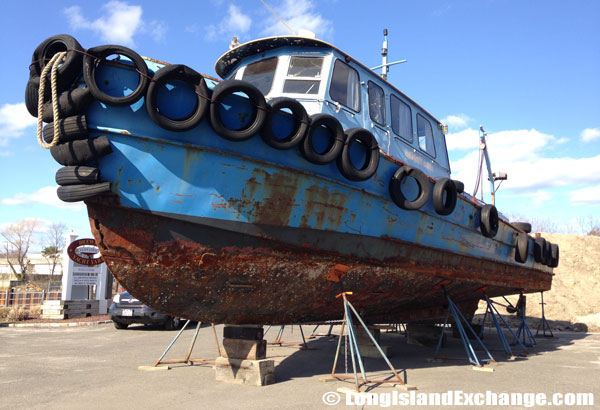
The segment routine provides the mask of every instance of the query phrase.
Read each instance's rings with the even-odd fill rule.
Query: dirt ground
[[[592,331],[600,331],[600,237],[569,234],[549,234],[543,233],[542,237],[559,245],[560,251],[559,267],[554,269],[555,275],[552,282],[552,289],[544,294],[545,314],[553,329],[561,330]],[[538,323],[537,318],[541,317],[541,298],[539,294],[527,294],[527,313],[529,326],[534,329]],[[478,314],[483,314],[485,310],[485,303],[480,303]],[[513,304],[517,302],[518,296],[507,297]],[[505,315],[506,311],[502,308],[498,307],[501,314]],[[500,297],[498,302],[505,303]]]

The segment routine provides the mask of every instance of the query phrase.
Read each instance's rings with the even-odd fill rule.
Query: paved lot
[[[213,368],[207,365],[174,365],[170,371],[146,372],[137,370],[139,365],[152,365],[176,333],[141,326],[119,331],[109,324],[87,327],[50,329],[0,328],[0,409],[283,409],[346,408],[344,404],[325,406],[322,401],[323,394],[351,384],[339,381],[326,383],[318,379],[330,372],[337,341],[322,337],[310,342],[311,350],[268,346],[268,356],[276,360],[276,384],[265,387],[254,387],[216,382]],[[496,337],[491,334],[486,338],[499,362],[494,373],[473,371],[466,361],[451,360],[436,364],[429,361],[434,349],[406,344],[403,335],[382,333],[382,342],[394,348],[393,364],[400,369],[407,368],[407,382],[417,387],[419,393],[442,393],[452,389],[470,392],[542,392],[550,395],[555,392],[594,392],[596,401],[600,403],[600,334],[560,333],[553,339],[538,339],[538,344],[527,358],[515,361],[503,360]],[[211,327],[202,327],[192,358],[214,359],[216,354]],[[193,331],[187,329],[169,357],[182,358],[187,350]],[[453,357],[465,357],[459,340],[451,338],[443,354]],[[386,376],[383,360],[366,359],[366,369],[382,377]],[[284,340],[299,341],[299,331],[286,328]],[[391,387],[377,387],[373,392],[391,392]],[[277,329],[271,329],[266,338],[273,340]],[[344,371],[343,359],[337,369]],[[223,328],[217,327],[219,337]],[[305,333],[312,329],[306,325]]]

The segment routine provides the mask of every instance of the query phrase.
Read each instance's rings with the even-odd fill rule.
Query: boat
[[[344,314],[339,294],[346,292],[363,318],[372,323],[425,322],[444,321],[448,294],[467,317],[471,318],[483,293],[490,297],[550,290],[559,247],[531,234],[528,224],[511,222],[494,207],[464,192],[464,184],[452,179],[445,139],[447,127],[383,77],[333,45],[310,36],[271,37],[243,43],[223,54],[214,64],[218,79],[181,64],[171,64],[140,56],[129,48],[111,45],[84,49],[72,36],[58,35],[43,41],[34,52],[26,92],[27,109],[49,124],[39,128],[38,140],[63,167],[57,172],[58,196],[65,201],[85,201],[93,236],[112,274],[131,294],[152,308],[167,314],[207,322],[235,324],[287,324],[339,320]]]

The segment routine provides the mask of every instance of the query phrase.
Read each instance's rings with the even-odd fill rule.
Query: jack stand
[[[188,319],[184,325],[166,349],[152,367],[153,368],[158,368],[162,364],[185,364],[189,363],[192,365],[195,363],[209,364],[214,365],[216,361],[209,361],[202,359],[190,359],[202,322],[198,322],[193,336],[189,350],[184,359],[165,361],[161,361],[166,355],[184,331],[190,322]],[[218,341],[214,324],[215,323],[211,323],[218,353],[218,356],[221,356],[221,350]],[[147,366],[140,366],[138,370],[149,370]],[[165,369],[169,369],[168,365]]]
[[[417,390],[412,386],[408,386],[400,377],[381,348],[356,310],[348,300],[346,295],[352,295],[352,292],[344,292],[336,296],[336,298],[343,296],[344,312],[344,317],[340,333],[332,371],[331,378],[338,379],[354,379],[356,388],[356,392],[360,392],[360,386],[366,384],[375,384],[386,383],[399,384],[408,390]],[[395,376],[395,379],[379,380],[369,380],[366,375],[360,352],[352,318],[351,312],[353,312],[374,345],[378,350],[381,356]],[[347,330],[346,340],[350,347],[350,354],[352,362],[353,376],[335,374],[345,327]],[[359,378],[356,367],[357,360],[362,377],[362,383],[359,384]],[[345,355],[348,356],[348,349],[345,347]]]
[[[485,323],[488,313],[492,319],[502,344],[505,351],[508,355],[513,356],[512,350],[500,325],[498,317],[510,332],[513,337],[523,349],[526,356],[527,350],[525,346],[516,336],[509,324],[505,320],[494,305],[494,302],[489,299],[485,293],[482,293],[486,301],[487,305],[486,311],[483,318],[481,330],[479,336],[481,338],[483,334]]]
[[[537,329],[535,335],[537,338],[540,331],[540,328],[542,328],[542,336],[545,337],[554,337],[553,333],[548,322],[545,317],[545,313],[544,308],[545,303],[543,297],[543,291],[539,293],[541,293],[541,297],[542,313],[542,317]],[[546,330],[547,328],[550,333],[546,335]]]
[[[298,325],[302,338],[303,343],[297,343],[289,342],[281,340],[282,335],[286,325],[281,325],[277,336],[273,342],[267,342],[268,345],[277,345],[281,346],[283,345],[299,347],[300,349],[307,350],[309,349],[304,336],[303,330],[301,325]],[[269,326],[265,332],[265,335],[270,330],[271,326]],[[293,330],[293,324],[292,327]]]
[[[446,327],[448,324],[448,320],[451,313],[454,319],[454,322],[457,327],[459,333],[469,361],[478,368],[484,367],[478,358],[461,322],[464,322],[470,332],[476,339],[487,355],[489,359],[483,359],[481,362],[495,363],[494,359],[479,337],[470,325],[464,316],[448,295],[445,288],[443,290],[448,302],[448,311],[446,317],[434,355],[434,359],[438,357],[438,353],[441,347]]]
[[[316,336],[325,336],[329,338],[332,338],[336,336],[334,335],[332,335],[332,331],[334,324],[329,324],[329,328],[327,334],[316,334],[317,329],[319,328],[320,324],[317,324],[311,333],[308,337],[309,340],[312,339],[316,338]]]
[[[514,345],[518,342],[528,347],[536,346],[536,341],[529,328],[526,322],[526,298],[521,291],[521,293],[517,305],[518,310],[517,315],[521,318],[521,322],[513,341],[510,345]]]

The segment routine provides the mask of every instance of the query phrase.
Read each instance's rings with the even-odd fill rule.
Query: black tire
[[[522,222],[511,222],[511,224],[512,226],[525,232],[526,233],[531,233],[532,229],[532,227],[530,223]]]
[[[515,260],[520,263],[525,263],[527,259],[528,254],[529,236],[525,233],[519,232],[516,234],[515,253]]]
[[[60,95],[58,102],[58,112],[59,118],[64,118],[82,114],[87,107],[95,100],[88,87],[81,88],[79,87]],[[53,121],[53,110],[51,102],[49,102],[44,104],[43,109],[42,118],[44,122],[48,123]],[[37,111],[35,115],[37,118]]]
[[[220,83],[214,87],[212,97],[210,108],[210,118],[213,129],[217,134],[226,139],[232,141],[244,141],[249,139],[261,131],[266,121],[267,115],[267,105],[264,97],[258,88],[247,82],[239,80],[227,80]],[[235,93],[242,93],[247,95],[254,110],[249,123],[246,127],[238,130],[228,129],[223,123],[220,113],[220,106],[224,98]]]
[[[343,176],[352,181],[365,181],[372,177],[377,171],[380,159],[379,146],[377,141],[373,134],[367,130],[362,128],[353,128],[348,130],[341,153],[337,158],[337,166]],[[353,143],[361,143],[366,146],[367,152],[367,158],[363,167],[359,168],[355,167],[350,158],[350,148]]]
[[[555,244],[551,244],[551,262],[549,266],[553,268],[556,268],[559,264],[559,246]]]
[[[405,165],[401,167],[395,172],[390,181],[389,188],[390,195],[394,203],[402,209],[411,210],[415,210],[419,209],[427,203],[431,194],[431,185],[426,175],[421,171],[419,169],[410,167]],[[401,185],[407,177],[411,177],[415,179],[419,186],[419,193],[415,199],[411,201],[406,198],[401,189]]]
[[[432,198],[435,211],[441,215],[449,215],[454,211],[457,201],[457,189],[453,180],[446,178],[440,178],[434,185]]]
[[[81,74],[83,55],[84,50],[80,43],[72,36],[63,34],[50,37],[38,45],[32,56],[32,62],[30,66],[30,79],[38,78],[38,87],[39,85],[39,78],[43,69],[53,56],[59,52],[67,51],[66,58],[64,62],[57,69],[57,86],[59,94],[70,87]],[[50,75],[47,75],[47,81],[45,87],[45,100],[50,97],[50,92],[51,88],[50,81]]]
[[[58,163],[65,166],[74,165],[81,165],[86,163],[87,161],[107,155],[111,153],[112,149],[106,136],[101,136],[93,139],[77,140],[54,146],[50,150],[52,156]]]
[[[165,321],[164,325],[163,325],[165,330],[174,330],[178,328],[180,324],[180,319],[175,317],[170,317]]]
[[[150,81],[148,68],[141,56],[131,49],[122,46],[114,45],[105,45],[92,48],[88,50],[85,56],[83,66],[84,79],[93,96],[105,104],[113,106],[128,106],[136,102],[146,94]],[[128,57],[133,63],[136,70],[140,73],[137,87],[131,94],[121,97],[117,97],[111,96],[101,91],[96,82],[95,73],[96,69],[106,57],[111,55],[120,55]]]
[[[499,226],[499,219],[497,210],[495,206],[487,204],[483,206],[481,210],[480,221],[480,230],[484,237],[492,238],[496,236]]]
[[[98,184],[86,185],[79,185],[59,186],[57,190],[57,194],[60,199],[65,202],[75,202],[80,201],[102,194],[107,193],[111,191],[110,182],[103,182]]]
[[[113,322],[115,328],[120,330],[125,329],[127,329],[129,325],[128,324],[114,321]]]
[[[464,191],[464,183],[460,181],[456,180],[451,180],[454,182],[456,189],[456,190],[458,194],[462,194]]]
[[[338,120],[333,116],[326,114],[315,114],[310,117],[310,124],[305,138],[300,146],[301,151],[304,157],[310,162],[319,165],[323,165],[336,160],[343,148],[344,144],[344,134],[343,129]],[[331,144],[327,151],[323,153],[318,153],[315,149],[313,143],[314,132],[321,127],[325,128],[329,131],[331,139]]]
[[[83,115],[78,115],[59,120],[59,131],[60,129],[59,143],[62,143],[87,137],[88,133],[86,117]],[[46,143],[51,143],[54,137],[54,123],[52,122],[43,127],[43,137]]]
[[[26,86],[25,93],[25,101],[26,107],[28,111],[32,116],[37,117],[38,115],[38,107],[39,99],[38,101],[39,93],[39,77],[35,77],[29,79]],[[49,98],[50,94],[45,92]]]
[[[165,129],[173,131],[185,131],[196,127],[202,120],[208,107],[209,93],[208,88],[202,75],[190,68],[184,65],[171,65],[160,68],[155,74],[146,94],[146,109],[149,115],[155,123]],[[182,81],[192,86],[197,97],[196,106],[193,112],[183,119],[171,119],[160,112],[157,105],[157,98],[159,89],[171,80],[177,80]]]
[[[541,237],[539,237],[534,239],[534,260],[538,263],[544,263],[545,259],[546,244],[546,240]]]
[[[301,143],[305,136],[308,128],[309,118],[304,106],[296,100],[288,97],[280,97],[272,100],[268,105],[267,114],[267,118],[263,127],[260,133],[262,139],[270,146],[279,150],[286,150],[294,147]],[[277,138],[273,131],[273,115],[285,108],[289,109],[294,120],[295,125],[291,133],[285,138]]]
[[[94,184],[100,182],[100,172],[98,168],[82,166],[67,166],[59,169],[55,176],[56,183],[61,186],[84,184]]]
[[[544,259],[543,264],[547,266],[551,266],[552,260],[552,254],[551,256],[552,248],[552,244],[550,241],[546,241],[544,251]]]

